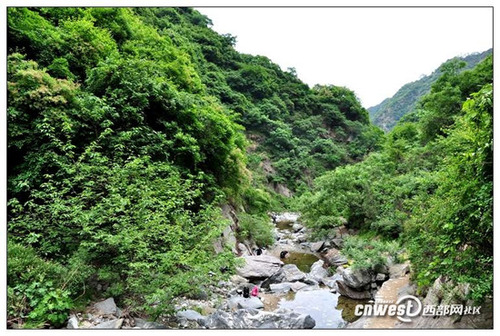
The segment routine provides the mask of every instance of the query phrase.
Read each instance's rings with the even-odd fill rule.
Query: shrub
[[[362,268],[377,271],[385,265],[387,265],[387,257],[390,257],[399,262],[400,249],[399,244],[395,241],[389,242],[373,239],[368,239],[357,236],[349,236],[344,241],[344,245],[342,252],[348,259],[352,260],[352,267],[356,269]]]
[[[21,325],[28,328],[34,328],[49,324],[56,327],[60,327],[67,320],[68,312],[74,305],[70,291],[76,272],[72,272],[60,264],[52,261],[47,261],[37,256],[33,248],[23,246],[9,241],[8,246],[8,268],[7,272],[8,288],[8,319],[15,319]]]
[[[252,215],[243,213],[239,215],[239,226],[238,237],[240,240],[247,239],[251,239],[259,246],[268,246],[272,244],[274,240],[272,233],[272,225],[269,219],[266,215]]]

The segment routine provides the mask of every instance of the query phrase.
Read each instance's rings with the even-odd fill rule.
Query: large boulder
[[[286,264],[277,272],[262,282],[261,287],[264,288],[269,288],[271,284],[277,284],[285,282],[292,282],[301,281],[306,278],[306,274],[299,270],[295,264]]]
[[[238,285],[247,284],[249,281],[246,279],[236,274],[232,275],[231,276],[229,279],[230,283],[235,284],[233,285]]]
[[[147,321],[143,319],[139,318],[134,318],[134,321],[136,328],[143,329],[164,329],[168,328],[166,326],[162,324],[157,322]]]
[[[270,284],[270,288],[271,292],[276,293],[286,293],[291,290],[291,284],[293,283],[289,283],[285,282],[286,283]]]
[[[281,309],[274,312],[259,311],[254,309],[241,309],[235,312],[230,313],[219,310],[207,317],[206,327],[212,329],[253,329],[257,328],[262,329],[311,329],[315,327],[315,322],[310,315],[301,314],[288,310]]]
[[[281,268],[280,272],[284,273],[283,274],[283,281],[288,282],[290,282],[301,281],[305,279],[306,275],[301,271],[298,268],[295,264],[286,264]]]
[[[347,264],[348,261],[347,258],[342,255],[341,255],[340,251],[334,248],[330,248],[323,256],[323,257],[330,266],[337,266],[337,267],[342,265]]]
[[[237,268],[237,273],[241,276],[248,279],[258,279],[267,278],[279,271],[283,264],[284,263],[277,258],[269,255],[262,255],[258,256],[249,256],[243,257],[244,262],[244,266]]]
[[[323,267],[324,265],[324,261],[322,260],[317,260],[311,267],[311,269],[309,273],[310,277],[316,280],[316,281],[320,281],[324,278],[328,276],[328,271]]]
[[[297,292],[309,286],[308,284],[301,282],[294,282],[289,284],[292,291]]]
[[[406,264],[395,264],[391,265],[388,269],[389,273],[391,279],[396,278],[402,277],[410,272],[410,268],[409,264],[405,263]]]
[[[330,289],[334,289],[337,290],[337,286],[336,282],[337,280],[341,280],[342,276],[338,274],[334,274],[333,276],[325,278],[323,278],[321,282],[326,286],[330,288]]]
[[[312,252],[319,252],[323,247],[325,243],[324,241],[317,241],[319,242],[315,242],[311,243],[311,244],[310,248]]]
[[[91,328],[93,329],[120,329],[123,323],[124,319],[122,318],[118,319],[115,319],[99,323],[100,324],[98,324]]]
[[[75,315],[71,315],[67,323],[67,329],[78,329],[79,327],[79,323],[78,319]]]
[[[231,297],[228,301],[229,307],[234,310],[241,309],[262,309],[264,306],[261,300],[257,297],[253,297],[247,298],[240,296],[233,296],[235,297]]]
[[[246,245],[242,243],[239,243],[237,244],[238,250],[241,256],[247,256],[252,255],[251,251],[248,249]]]
[[[105,315],[114,315],[118,317],[119,309],[116,305],[114,299],[112,297],[105,300],[98,302],[94,304],[94,309],[96,310],[98,314]]]
[[[345,296],[356,300],[371,299],[372,297],[369,291],[359,291],[355,290],[348,286],[341,280],[337,280],[337,290],[340,294]]]
[[[353,269],[349,267],[343,270],[342,275],[343,282],[348,286],[354,289],[360,289],[367,285],[371,283],[372,276],[369,270],[365,269]]]
[[[189,310],[185,310],[179,311],[177,312],[176,316],[178,320],[181,325],[186,325],[188,324],[184,322],[186,321],[192,321],[196,322],[200,326],[204,326],[207,318],[196,311],[187,309]]]
[[[218,310],[207,317],[206,324],[206,328],[211,329],[228,329],[245,328],[245,326],[235,321],[234,314],[226,312],[222,310]],[[255,310],[255,315],[259,311]],[[247,314],[251,314],[250,312]]]

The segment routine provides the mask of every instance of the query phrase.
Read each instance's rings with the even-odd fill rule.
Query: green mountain
[[[234,49],[236,37],[214,33],[210,19],[190,8],[119,8],[9,7],[7,11],[7,248],[7,325],[12,328],[57,328],[66,325],[69,313],[78,313],[98,300],[112,296],[123,309],[125,318],[139,316],[166,323],[173,317],[178,300],[209,298],[222,307],[215,290],[235,273],[240,260],[235,257],[249,248],[271,246],[276,240],[268,212],[299,210],[310,240],[340,248],[352,271],[364,269],[373,274],[388,272],[388,263],[411,262],[412,279],[422,294],[441,276],[456,293],[470,287],[467,299],[479,301],[492,297],[493,271],[493,56],[471,55],[467,60],[471,69],[463,72],[465,62],[455,59],[444,64],[439,71],[403,96],[417,104],[387,135],[370,121],[370,116],[350,89],[331,85],[309,87],[299,80],[293,68],[285,71],[266,57],[241,54]],[[230,290],[219,292],[225,299]]]
[[[222,217],[221,207],[230,203],[238,212],[236,238],[264,246],[273,242],[267,211],[276,210],[295,192],[307,189],[314,178],[341,165],[362,160],[365,155],[378,147],[384,133],[370,123],[368,113],[349,89],[332,85],[310,88],[299,80],[293,70],[285,71],[266,57],[241,54],[234,50],[235,37],[214,33],[209,19],[191,8],[12,8],[8,10],[8,207],[9,259],[8,277],[10,316],[20,317],[25,326],[61,325],[78,297],[85,302],[94,298],[96,285],[123,302],[134,302],[136,309],[155,316],[171,309],[172,298],[182,295],[197,295],[201,284],[215,283],[235,270],[232,248],[215,251],[214,242],[224,235],[229,222]]]
[[[416,81],[406,84],[398,90],[394,96],[386,99],[379,104],[368,109],[372,122],[386,131],[390,131],[403,116],[414,110],[419,99],[430,91],[432,84],[442,75],[441,66],[431,74],[423,77]],[[476,53],[463,57],[456,57],[455,59],[465,62],[465,66],[462,70],[471,69],[486,57],[492,53],[492,49],[480,53]]]

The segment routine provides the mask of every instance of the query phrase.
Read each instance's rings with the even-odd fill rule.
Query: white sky
[[[237,37],[236,50],[249,54],[266,56],[286,70],[289,66],[296,68],[299,78],[311,86],[318,83],[345,86],[354,91],[366,108],[370,107],[395,94],[402,85],[418,79],[422,75],[428,75],[443,62],[452,57],[486,50],[492,47],[492,8],[264,8],[196,8],[212,20],[214,30],[220,33],[229,33]]]

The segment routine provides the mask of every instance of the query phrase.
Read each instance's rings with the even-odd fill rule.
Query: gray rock
[[[118,316],[118,309],[115,303],[114,298],[111,297],[103,301],[98,302],[94,304],[94,308],[98,311],[99,314],[108,315],[113,315]]]
[[[319,242],[315,242],[311,243],[311,247],[310,248],[312,252],[318,252],[322,249],[324,245],[324,241],[317,241]]]
[[[260,286],[262,288],[269,289],[271,284],[278,284],[283,282],[284,278],[284,274],[280,271],[277,272],[263,281]]]
[[[386,274],[381,273],[377,273],[375,280],[376,281],[385,281],[386,279]]]
[[[441,275],[436,279],[431,287],[428,291],[426,296],[422,302],[423,305],[437,305],[440,303],[444,296],[446,284],[446,280],[444,276]]]
[[[293,192],[285,185],[278,183],[273,186],[275,191],[279,194],[288,198],[292,197],[293,196]]]
[[[237,296],[233,296],[235,297],[231,297],[228,301],[229,307],[232,309],[261,309],[265,306],[264,305],[261,300],[257,297],[243,298],[245,297]]]
[[[249,279],[257,279],[266,278],[271,276],[281,269],[280,268],[284,264],[278,258],[268,255],[262,255],[258,256],[249,256],[243,257],[245,264],[237,269],[238,274],[243,277]]]
[[[78,329],[79,327],[79,323],[78,319],[75,315],[71,315],[68,321],[67,325],[67,329]]]
[[[417,289],[415,284],[409,284],[403,287],[398,290],[398,297],[402,297],[408,295],[415,295]]]
[[[300,289],[299,291],[307,291],[318,290],[320,289],[319,285],[315,284],[317,285],[309,285]]]
[[[338,249],[342,249],[344,245],[344,240],[340,238],[334,238],[336,239],[332,239],[331,242],[334,247]]]
[[[285,293],[291,290],[291,283],[281,283],[277,284],[271,284],[270,286],[270,290],[274,293]]]
[[[341,256],[341,252],[334,248],[330,248],[323,256],[323,257],[327,262],[329,265],[334,266],[340,266],[346,264],[348,262],[347,258],[342,255]]]
[[[302,242],[301,244],[300,242],[300,246],[304,249],[310,248],[310,243],[306,242]]]
[[[299,234],[299,236],[298,234],[295,240],[299,243],[302,243],[307,241],[308,237],[307,239],[307,235],[303,234]]]
[[[93,329],[120,329],[123,323],[124,319],[122,318],[118,319],[117,319],[106,321],[107,322],[102,322],[92,328]]]
[[[301,281],[306,278],[306,274],[299,270],[295,264],[286,264],[277,272],[262,282],[261,287],[264,288],[270,288],[270,284],[278,284],[284,282],[290,282]]]
[[[205,317],[196,311],[192,310],[183,310],[176,313],[177,318],[182,318],[188,320],[196,321],[200,319],[204,321]]]
[[[308,284],[301,282],[294,282],[290,284],[291,289],[295,292],[297,292],[306,287],[308,287]]]
[[[232,275],[229,280],[231,281],[230,282],[236,285],[239,285],[248,283],[248,280],[236,274]]]
[[[357,291],[353,289],[348,286],[341,280],[337,280],[337,283],[338,291],[340,294],[356,300],[371,299],[371,295],[369,291]]]
[[[283,274],[283,281],[290,282],[298,281],[302,281],[305,277],[307,275],[298,269],[298,267],[294,264],[286,264],[281,268],[280,272],[284,273]]]
[[[206,327],[212,329],[253,329],[257,328],[274,329],[310,329],[315,326],[315,322],[310,315],[296,313],[292,311],[280,310],[273,312],[258,311],[253,309],[241,309],[233,313],[229,313],[219,310],[212,314],[208,317]]]
[[[299,215],[300,214],[284,212],[286,213],[278,214],[274,217],[274,221],[276,224],[283,223],[294,223],[298,221]]]
[[[341,275],[337,274],[327,278],[323,278],[321,281],[323,284],[332,289],[337,289],[337,286],[336,281],[341,279],[342,278]]]
[[[397,278],[401,277],[410,272],[410,268],[408,264],[394,264],[389,267],[389,270],[390,278]]]
[[[242,256],[246,256],[251,255],[251,254],[248,248],[242,243],[238,243],[237,248],[238,246],[238,249]]]
[[[205,326],[206,322],[206,317],[193,310],[185,310],[177,312],[176,316],[178,321],[181,326],[189,328],[196,328],[200,326]],[[195,321],[198,324],[194,324]]]
[[[318,281],[319,281],[323,278],[327,277],[328,275],[328,271],[324,268],[323,267],[324,263],[323,260],[318,260],[311,266],[311,270],[309,274],[312,278]]]
[[[212,329],[231,329],[234,325],[234,320],[233,315],[221,310],[217,310],[217,311],[207,317],[207,320],[206,327]]]
[[[166,329],[166,326],[162,324],[155,322],[146,321],[146,320],[138,318],[134,318],[135,325],[136,327],[134,328],[145,329]]]
[[[345,284],[350,287],[355,289],[359,289],[371,283],[371,274],[369,270],[365,269],[356,269],[354,270],[350,267],[343,270],[342,277]]]
[[[311,274],[307,274],[305,279],[302,282],[308,285],[318,285],[320,280],[322,279],[317,280],[310,275]]]
[[[296,224],[293,224],[292,229],[294,232],[298,232],[302,230],[303,228],[304,230],[304,226],[298,223],[294,223]]]

